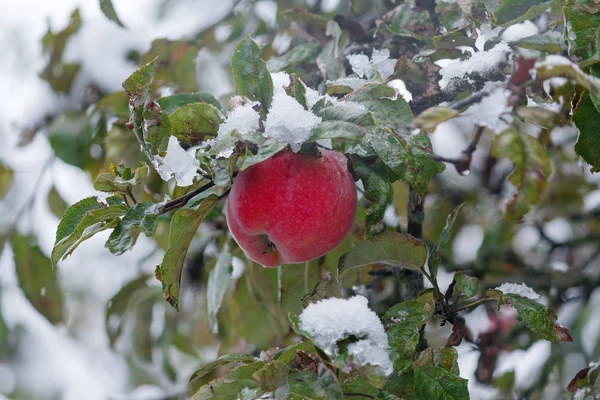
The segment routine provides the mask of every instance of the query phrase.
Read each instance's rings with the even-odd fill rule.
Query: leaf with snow
[[[159,210],[163,203],[142,202],[136,204],[128,210],[117,224],[105,244],[111,253],[119,255],[132,248],[135,244],[140,233],[144,233],[148,238],[154,234],[156,227],[156,221],[159,215]]]
[[[477,75],[484,79],[489,80],[493,77],[495,72],[508,61],[508,58],[512,51],[507,43],[501,42],[488,51],[474,52],[468,60],[454,62],[440,70],[441,79],[439,83],[441,89],[445,89],[454,79],[462,79],[466,76]],[[502,76],[506,75],[502,72]]]
[[[164,181],[168,181],[174,178],[178,186],[185,187],[193,184],[194,178],[198,176],[198,170],[200,167],[200,163],[197,159],[187,152],[180,146],[179,142],[175,136],[170,136],[166,155],[163,157],[155,155],[152,161],[158,173]]]
[[[103,173],[98,176],[94,182],[94,189],[105,192],[113,192],[122,194],[126,194],[130,192],[132,188],[142,183],[146,178],[149,172],[149,167],[145,162],[141,162],[137,168],[133,169],[124,165],[116,166],[112,164],[110,165],[108,173]]]
[[[332,81],[330,80],[326,82],[327,90],[327,94],[333,96],[338,96],[347,94],[359,89],[368,83],[368,81],[364,79],[353,77],[346,77],[344,78],[339,78]]]
[[[535,205],[540,200],[541,196],[547,185],[547,181],[552,169],[548,154],[536,138],[527,133],[511,128],[495,137],[491,152],[494,157],[501,158],[507,158],[513,162],[514,169],[508,180],[518,189],[518,193],[507,202],[505,212],[508,219],[519,220],[528,212],[531,205]]]
[[[505,295],[508,294],[512,294],[516,295],[530,299],[537,300],[540,296],[534,290],[525,284],[504,283],[500,286],[493,289],[501,292]]]
[[[401,372],[410,366],[417,346],[419,342],[419,330],[425,323],[431,319],[435,310],[435,302],[432,291],[429,290],[422,293],[413,300],[400,303],[388,309],[382,319],[387,331],[388,340],[390,344],[390,357],[394,366],[394,371]]]
[[[411,235],[389,231],[380,234],[369,239],[358,242],[354,247],[339,260],[338,269],[338,276],[351,269],[370,264],[380,263],[399,266],[416,271],[421,272],[424,267],[427,256],[427,251],[425,243]]]
[[[339,356],[341,350],[338,344],[346,340],[351,340],[346,349],[356,365],[361,366],[372,365],[380,368],[380,372],[384,375],[392,374],[392,366],[388,354],[388,340],[378,316],[368,307],[368,300],[362,296],[356,296],[348,299],[330,298],[309,304],[303,311],[299,317],[299,327],[303,333],[309,335],[315,344],[334,360]]]
[[[515,286],[504,284],[508,286],[501,287],[506,293],[498,289],[490,289],[485,292],[485,298],[498,299],[498,309],[503,304],[510,304],[518,311],[517,320],[522,322],[534,333],[543,339],[553,342],[573,341],[568,328],[560,325],[556,323],[557,315],[551,310],[538,302],[533,298],[525,297],[522,295],[535,296],[530,291],[521,286]]]
[[[575,82],[582,87],[600,97],[600,78],[587,74],[577,65],[564,56],[556,55],[547,55],[544,60],[536,62],[534,66],[535,70],[535,78],[538,80],[545,80],[558,77],[566,78]]]
[[[361,78],[372,80],[384,81],[393,74],[396,60],[390,59],[390,53],[389,49],[385,48],[383,49],[373,49],[371,58],[363,54],[352,54],[346,56],[354,72]]]
[[[273,82],[265,62],[260,57],[260,47],[248,36],[239,43],[234,51],[232,58],[232,71],[237,90],[242,95],[247,97],[253,101],[258,101],[261,105],[261,115],[264,117],[269,109],[273,98]]]
[[[178,210],[173,216],[171,220],[169,238],[169,247],[165,253],[162,262],[156,269],[156,278],[162,282],[163,292],[166,301],[178,310],[181,275],[188,249],[193,238],[199,226],[206,216],[217,202],[218,198],[214,195],[203,199],[197,209],[185,208]]]
[[[404,124],[412,123],[413,118],[413,114],[407,102],[399,95],[395,89],[383,84],[378,84],[370,83],[361,87],[348,96],[348,101],[356,102],[366,107],[373,115],[375,121],[378,126],[387,125],[391,127],[398,127]]]

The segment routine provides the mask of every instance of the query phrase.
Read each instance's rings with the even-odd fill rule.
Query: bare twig
[[[462,151],[460,156],[456,158],[449,158],[437,155],[434,156],[435,161],[438,161],[450,163],[454,165],[458,173],[462,175],[469,172],[472,160],[472,155],[476,149],[483,134],[485,128],[482,126],[477,126],[471,139],[467,147]]]

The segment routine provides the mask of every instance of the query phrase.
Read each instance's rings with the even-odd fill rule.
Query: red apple
[[[242,171],[237,176],[228,197],[226,216],[229,228],[235,240],[249,258],[267,267],[274,267],[284,264],[302,263],[320,257],[336,247],[350,230],[356,214],[357,195],[354,182],[348,170],[346,156],[336,151],[321,150],[319,154],[303,154],[286,151]]]

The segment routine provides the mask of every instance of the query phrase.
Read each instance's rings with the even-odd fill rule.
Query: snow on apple
[[[514,294],[523,297],[535,300],[541,297],[534,290],[525,284],[504,283],[500,286],[495,288],[495,290],[499,290],[504,294]]]
[[[388,340],[382,324],[378,317],[368,306],[368,300],[362,296],[356,296],[348,299],[330,298],[311,304],[305,308],[300,316],[300,328],[311,335],[315,344],[325,351],[329,356],[336,358],[339,354],[338,341],[354,336],[361,339],[348,346],[348,352],[353,356],[354,360],[359,366],[370,365],[378,366],[385,375],[392,374],[393,368],[388,352]]]
[[[198,160],[188,153],[180,146],[176,136],[170,136],[167,151],[165,157],[155,156],[152,161],[157,171],[163,180],[168,181],[174,177],[179,186],[184,187],[192,185],[194,177],[196,177],[200,164]]]

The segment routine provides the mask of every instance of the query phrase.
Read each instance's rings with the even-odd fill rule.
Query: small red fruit
[[[290,263],[301,263],[320,257],[336,247],[350,230],[355,217],[357,200],[355,185],[347,167],[347,160],[343,154],[333,151],[321,150],[319,154],[303,154],[286,151],[240,172],[236,178],[228,198],[226,215],[229,228],[235,240],[249,258],[268,268]]]

